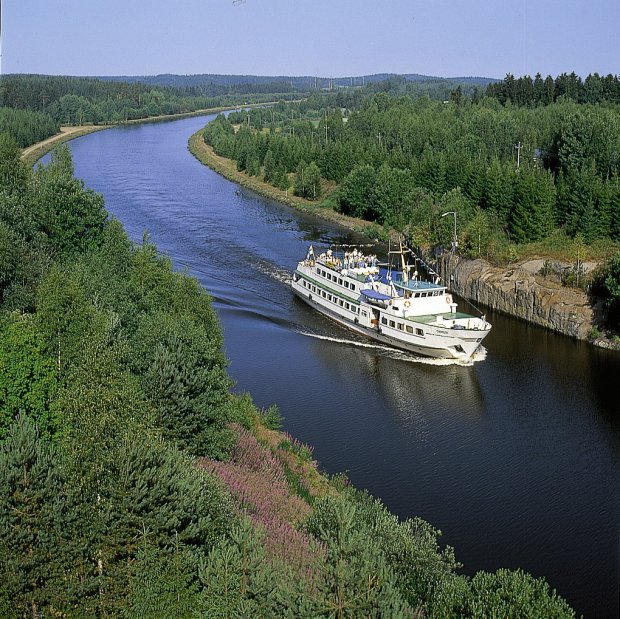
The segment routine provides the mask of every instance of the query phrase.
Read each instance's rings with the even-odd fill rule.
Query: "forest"
[[[270,90],[282,84],[260,85],[220,86],[203,90],[181,89],[164,86],[156,86],[134,81],[130,83],[101,79],[64,76],[30,75],[5,75],[0,78],[0,102],[8,108],[44,113],[52,118],[54,123],[70,125],[99,124],[109,124],[157,116],[192,112],[203,109],[247,103],[259,103],[274,100],[275,92],[280,99],[295,98],[285,87],[282,92]]]
[[[620,237],[620,81],[615,77],[588,76],[583,82],[574,75],[544,80],[507,76],[505,81],[488,85],[486,94],[476,91],[469,97],[458,85],[447,100],[432,100],[426,96],[411,96],[396,88],[374,93],[357,91],[323,97],[311,96],[299,103],[282,103],[270,108],[221,115],[204,128],[204,140],[219,155],[236,160],[237,169],[307,199],[376,224],[371,233],[380,236],[392,228],[405,234],[413,244],[421,248],[450,247],[453,237],[452,221],[442,217],[443,212],[456,212],[460,252],[471,257],[484,257],[496,263],[509,263],[530,243],[549,251],[571,249],[584,255],[587,247],[608,259],[618,252]],[[582,285],[606,298],[612,328],[618,328],[618,296],[612,283],[604,283],[611,267],[596,275],[598,282],[581,278]],[[517,96],[529,83],[532,99]],[[548,98],[540,98],[540,84],[547,85]]]
[[[9,618],[42,617],[414,617],[574,617],[572,609],[541,580],[518,570],[463,576],[454,551],[439,544],[439,531],[419,518],[399,522],[378,500],[350,486],[342,475],[329,479],[319,473],[310,448],[279,431],[278,409],[257,410],[249,395],[234,394],[222,348],[222,331],[208,295],[189,274],[176,272],[146,236],[141,244],[131,243],[119,222],[108,216],[102,198],[74,177],[70,151],[63,145],[54,152],[50,164],[31,170],[20,162],[17,142],[3,134],[0,138],[0,615]]]
[[[0,134],[6,134],[12,136],[15,140],[19,147],[23,148],[43,140],[59,132],[60,126],[50,115],[41,112],[4,107],[0,107]]]

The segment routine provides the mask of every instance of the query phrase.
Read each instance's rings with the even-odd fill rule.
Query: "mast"
[[[402,240],[399,239],[400,255],[402,267],[403,279],[403,283],[407,284],[409,279],[408,272],[408,265],[405,263],[404,252],[402,244]]]

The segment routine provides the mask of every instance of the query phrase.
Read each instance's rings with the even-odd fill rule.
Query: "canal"
[[[495,328],[485,341],[485,352],[471,365],[415,358],[360,339],[322,317],[293,297],[289,284],[291,272],[311,242],[315,248],[355,240],[349,232],[260,197],[229,182],[197,162],[187,150],[187,138],[207,121],[207,116],[162,123],[119,127],[70,141],[78,178],[105,196],[107,210],[122,222],[132,239],[139,241],[147,231],[160,250],[171,257],[177,269],[188,269],[210,292],[224,328],[226,350],[237,391],[249,391],[259,406],[279,405],[287,432],[314,446],[314,454],[327,473],[345,472],[357,487],[366,488],[402,518],[420,515],[442,531],[442,543],[454,546],[465,573],[517,567],[543,577],[585,617],[612,617],[618,614],[618,578],[620,407],[617,388],[620,377],[620,355],[597,349],[488,311],[487,317]]]

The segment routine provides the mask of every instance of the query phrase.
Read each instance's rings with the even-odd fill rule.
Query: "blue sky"
[[[591,72],[620,74],[620,0],[375,0],[246,0],[239,5],[227,0],[2,0],[2,72],[84,75],[136,75],[166,73],[192,74],[203,73],[340,76],[379,73],[418,73],[430,75],[503,77],[506,73],[556,75],[573,70],[583,76]]]

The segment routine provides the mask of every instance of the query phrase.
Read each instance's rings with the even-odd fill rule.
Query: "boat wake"
[[[255,269],[270,278],[285,284],[290,285],[292,280],[292,274],[290,270],[279,268],[270,263],[257,261],[253,265]]]
[[[437,366],[455,366],[469,367],[480,361],[486,359],[487,351],[484,347],[480,347],[471,358],[466,360],[424,357],[398,350],[392,347],[349,339],[321,335],[303,330],[296,330],[298,334],[317,339],[362,348],[373,349],[378,351],[382,354],[391,358],[412,363]]]

